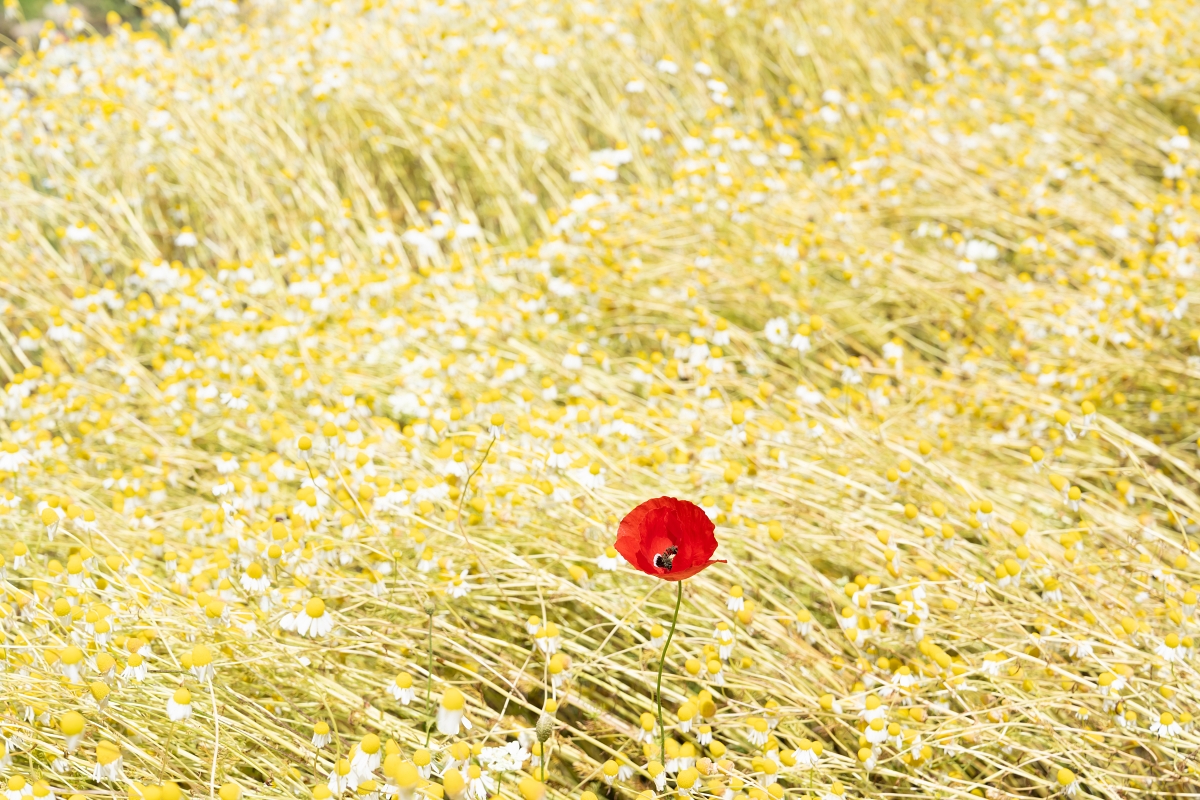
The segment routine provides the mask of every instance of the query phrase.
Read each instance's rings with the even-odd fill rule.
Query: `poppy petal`
[[[674,524],[676,528],[675,534],[679,548],[679,558],[685,566],[709,560],[717,548],[714,524],[699,506],[688,503],[677,509]]]
[[[695,564],[681,571],[673,571],[669,573],[660,573],[655,576],[668,581],[680,581],[693,576],[710,566],[719,563],[727,563],[727,560],[710,560],[697,564]]]
[[[644,573],[670,581],[682,580],[695,574],[715,562],[711,558],[717,547],[714,525],[701,508],[694,503],[664,496],[645,501],[626,514],[619,525],[615,548],[631,565]],[[676,548],[672,569],[668,572],[655,565],[656,557],[664,553],[670,545]]]

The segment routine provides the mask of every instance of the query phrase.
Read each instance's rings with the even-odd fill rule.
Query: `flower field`
[[[4,800],[312,798],[378,800],[857,800],[869,798],[1185,797],[1199,795],[1200,593],[1200,324],[1197,320],[1200,144],[1200,5],[1179,0],[608,1],[557,3],[526,0],[156,0],[103,24],[70,6],[32,24],[7,0],[16,40],[0,39],[0,775]]]

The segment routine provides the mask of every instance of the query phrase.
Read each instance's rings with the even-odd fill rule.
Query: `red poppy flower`
[[[625,516],[619,526],[615,548],[632,566],[649,575],[670,581],[679,581],[695,575],[712,564],[726,562],[710,560],[717,547],[713,523],[700,507],[690,502],[664,496],[643,502]]]

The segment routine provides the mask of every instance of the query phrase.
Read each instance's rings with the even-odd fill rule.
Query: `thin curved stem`
[[[428,748],[432,730],[434,713],[431,705],[433,652],[432,643],[433,613],[431,609],[429,614],[428,633],[427,691],[426,702],[427,713],[426,728],[425,747]]]
[[[209,686],[211,695],[214,724],[214,736],[212,764],[210,774],[210,800],[215,800],[217,791],[216,786],[216,775],[217,761],[219,749],[219,715],[216,696],[215,695],[215,683],[210,680]]]
[[[658,718],[658,722],[660,730],[660,750],[659,754],[660,762],[665,766],[666,762],[665,749],[665,728],[663,722],[661,687],[663,669],[667,653],[674,634],[682,597],[682,581],[677,581],[677,597],[670,628],[662,651],[658,670],[656,691]]]

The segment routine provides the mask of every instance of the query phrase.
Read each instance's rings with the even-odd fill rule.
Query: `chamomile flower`
[[[179,687],[174,693],[172,697],[167,700],[166,707],[168,718],[173,722],[179,722],[188,719],[192,714],[192,700],[191,693],[184,687]]]
[[[136,683],[145,680],[147,676],[147,669],[144,656],[139,652],[135,652],[130,654],[121,673],[121,679]]]
[[[31,788],[31,793],[32,800],[56,800],[57,794],[47,781],[43,780],[39,780],[34,782]]]
[[[93,780],[109,782],[123,780],[123,758],[120,748],[114,743],[108,740],[101,740],[96,747],[96,762],[91,773]]]
[[[556,441],[552,446],[549,454],[547,455],[545,463],[548,468],[556,470],[564,470],[570,467],[573,459],[569,453],[567,453],[565,443],[561,441]]]
[[[388,692],[392,697],[400,702],[404,705],[407,705],[413,701],[415,694],[412,675],[406,672],[399,672],[388,687]]]
[[[17,775],[9,778],[3,792],[6,800],[24,800],[32,796],[32,786],[24,776]]]
[[[412,800],[421,780],[417,767],[412,762],[401,759],[398,753],[388,754],[383,763],[383,769],[386,781],[384,788],[386,794],[398,797],[402,800]]]
[[[202,644],[197,644],[190,653],[190,665],[188,665],[193,676],[201,683],[211,683],[214,676],[214,668],[210,649]]]
[[[295,630],[299,635],[314,638],[321,638],[328,635],[333,629],[334,623],[332,617],[327,611],[325,602],[320,598],[313,598],[307,601],[302,610],[295,617]]]
[[[563,653],[559,652],[554,654],[549,660],[547,667],[551,682],[553,688],[557,690],[570,678],[570,658]]]
[[[77,221],[66,229],[66,238],[72,242],[86,242],[94,239],[94,233],[86,224],[81,221]]]
[[[1078,793],[1080,785],[1080,781],[1072,771],[1064,767],[1059,769],[1056,775],[1056,780],[1062,792],[1068,797],[1075,797]]]
[[[438,708],[436,721],[438,731],[444,736],[456,736],[465,722],[469,728],[469,724],[464,718],[465,698],[460,690],[450,686],[443,694]]]
[[[81,649],[72,645],[63,649],[59,656],[59,661],[64,678],[70,683],[77,684],[82,681],[82,671],[85,666],[84,655]]]
[[[6,441],[0,447],[0,472],[19,473],[31,460],[31,455],[14,441]]]
[[[688,733],[692,730],[693,722],[697,715],[698,709],[695,703],[690,700],[683,703],[679,708],[676,715],[679,721],[678,726],[681,733]],[[643,727],[646,721],[646,715],[642,715]]]
[[[661,649],[665,641],[666,633],[661,624],[656,623],[650,626],[646,643],[646,647],[655,650]]]
[[[414,751],[412,760],[418,771],[421,778],[428,780],[432,773],[433,766],[431,753],[426,748],[421,748]],[[470,729],[470,722],[464,717],[462,721],[465,728]]]
[[[495,413],[490,416],[488,431],[489,435],[495,438],[501,437],[504,433],[504,429],[505,419],[503,414]]]
[[[656,791],[660,792],[664,791],[666,787],[667,775],[662,763],[658,761],[650,761],[646,767],[646,771],[655,787]]]
[[[535,643],[538,649],[545,654],[550,655],[556,654],[561,644],[561,637],[556,624],[552,622],[548,622],[543,626],[541,626],[535,634]]]
[[[658,728],[656,716],[648,712],[643,712],[639,719],[639,727],[636,733],[636,738],[643,743],[651,744],[658,740]]]
[[[424,574],[429,572],[436,568],[437,563],[434,557],[434,551],[432,547],[426,546],[423,550],[417,564],[417,571]]]
[[[1164,639],[1155,649],[1155,653],[1165,661],[1169,663],[1182,663],[1185,659],[1186,652],[1182,645],[1181,640],[1179,635],[1175,633],[1169,633]]]
[[[239,582],[243,590],[248,594],[256,596],[266,593],[271,586],[271,582],[260,563],[256,561],[249,564],[240,577]]]
[[[485,800],[495,788],[495,782],[480,766],[472,764],[467,768],[466,781],[466,797],[470,800]]]
[[[469,569],[464,569],[457,573],[450,576],[447,588],[447,593],[451,598],[458,599],[466,596],[475,586],[469,581]]]
[[[868,694],[864,703],[864,708],[859,717],[869,724],[877,719],[883,719],[886,715],[886,709],[882,704],[879,697],[873,694]]]
[[[340,758],[334,764],[327,777],[327,786],[334,796],[339,796],[348,791],[352,791],[357,788],[359,781],[352,769],[348,758]]]
[[[812,769],[816,767],[823,752],[823,747],[822,743],[818,741],[814,742],[804,738],[799,741],[793,756],[798,766],[804,769]]]
[[[764,335],[771,344],[778,346],[783,346],[787,341],[789,330],[787,320],[776,317],[768,321],[764,330]]]
[[[612,546],[608,546],[602,555],[597,558],[597,566],[604,571],[612,571],[617,569],[625,561]]]
[[[875,745],[880,744],[887,740],[888,734],[884,718],[876,718],[869,723],[864,731],[864,735],[868,742]]]
[[[732,653],[734,642],[733,634],[726,622],[723,621],[718,623],[714,632],[714,637],[717,639],[719,656],[723,660],[727,660]]]
[[[759,746],[765,744],[769,736],[769,726],[765,718],[757,717],[751,717],[746,720],[746,724],[748,728],[748,737],[752,744]]]
[[[358,745],[354,751],[351,760],[351,769],[360,782],[369,780],[376,769],[380,766],[382,758],[381,751],[381,742],[377,734],[367,734]]]
[[[445,771],[442,776],[442,780],[445,796],[453,800],[462,800],[466,795],[466,780],[458,769],[450,768]]]
[[[59,721],[59,728],[64,736],[64,751],[67,755],[76,753],[82,740],[85,724],[85,718],[77,711],[67,711]]]
[[[1163,712],[1157,721],[1152,721],[1149,726],[1149,730],[1151,734],[1164,738],[1173,738],[1183,734],[1183,727],[1177,722],[1174,716],[1171,712]]]
[[[1090,640],[1082,636],[1078,636],[1071,638],[1068,642],[1068,652],[1071,658],[1078,659],[1084,659],[1091,658],[1094,653],[1094,643]]]

